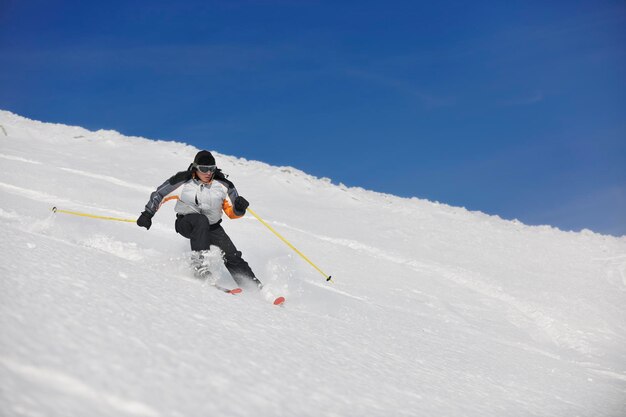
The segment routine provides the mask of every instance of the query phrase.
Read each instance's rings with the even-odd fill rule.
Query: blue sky
[[[278,165],[287,165],[346,184],[408,197],[417,196],[532,224],[550,224],[566,230],[588,229],[619,235],[626,234],[626,4],[622,1],[288,1],[56,1],[0,0],[0,107],[37,120],[117,130],[125,134],[186,142],[199,147]]]

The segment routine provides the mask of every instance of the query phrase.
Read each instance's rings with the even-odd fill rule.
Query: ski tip
[[[242,292],[242,289],[240,288],[234,288],[229,291],[230,294],[238,294]]]
[[[275,305],[281,305],[285,302],[285,298],[281,296],[281,297],[276,298],[273,303]]]

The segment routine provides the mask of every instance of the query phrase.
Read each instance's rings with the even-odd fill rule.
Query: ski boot
[[[191,257],[191,264],[194,276],[195,277],[202,280],[208,280],[210,281],[212,277],[212,273],[210,269],[210,266],[201,251],[193,251]]]

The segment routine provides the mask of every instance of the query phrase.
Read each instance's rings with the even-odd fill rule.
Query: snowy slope
[[[284,307],[275,307],[251,292],[231,297],[195,281],[184,264],[189,254],[188,242],[174,232],[173,205],[166,204],[156,215],[150,232],[133,224],[50,213],[51,207],[133,219],[142,211],[151,191],[172,174],[187,167],[197,149],[184,144],[127,137],[111,131],[91,132],[81,128],[36,122],[0,111],[0,257],[0,416],[620,416],[626,415],[626,239],[595,234],[565,232],[549,227],[534,227],[419,199],[406,199],[332,184],[291,168],[271,166],[215,153],[219,164],[256,211],[335,280],[331,285],[252,217],[224,221],[225,228],[262,281],[289,300]],[[231,285],[224,270],[220,282]]]

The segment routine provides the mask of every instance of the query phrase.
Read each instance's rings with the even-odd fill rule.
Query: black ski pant
[[[194,213],[185,215],[177,215],[177,219],[175,225],[176,232],[189,239],[192,251],[199,251],[208,250],[213,245],[218,247],[224,252],[225,264],[226,267],[238,285],[243,285],[245,280],[249,280],[259,287],[262,286],[260,282],[255,276],[249,265],[242,257],[242,252],[238,251],[229,237],[219,223],[210,225],[207,217],[202,214]]]

